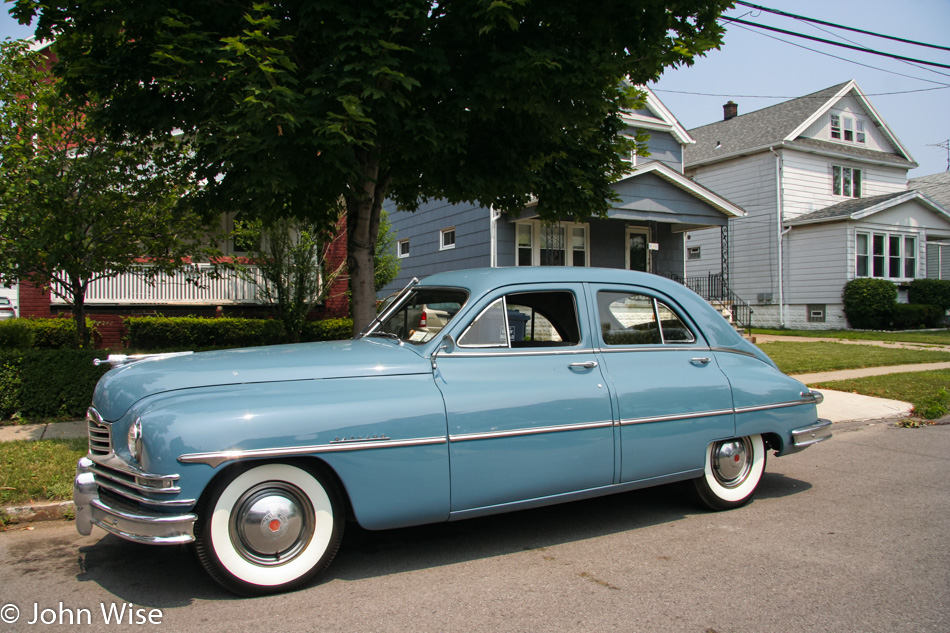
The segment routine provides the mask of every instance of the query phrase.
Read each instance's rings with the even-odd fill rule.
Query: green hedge
[[[846,284],[843,291],[843,300],[845,315],[850,326],[856,329],[889,329],[893,310],[897,303],[897,287],[891,282],[883,279],[867,278],[861,278],[850,281]]]
[[[919,304],[935,306],[945,312],[950,310],[950,280],[924,279],[916,279],[909,284],[908,299],[911,304]]]
[[[891,325],[893,329],[902,330],[921,328],[937,328],[943,316],[943,310],[936,306],[931,305],[911,304],[896,304],[893,309],[891,319]]]
[[[284,329],[281,321],[265,319],[175,317],[133,317],[124,320],[128,331],[128,346],[134,350],[171,349],[191,350],[209,348],[244,347],[277,344],[284,340]]]
[[[90,404],[94,387],[101,376],[109,369],[108,365],[97,367],[93,365],[93,359],[107,355],[105,350],[34,350],[0,350],[0,416],[5,419],[17,413],[26,418],[43,417],[82,417]]]
[[[79,349],[79,338],[74,320],[63,318],[19,318],[0,322],[0,349]],[[91,333],[95,333],[94,323],[87,319],[87,327]]]
[[[353,334],[353,321],[349,318],[340,318],[336,319],[329,319],[317,321],[311,321],[305,324],[301,338],[302,342],[308,342],[338,340],[343,340],[352,338]]]

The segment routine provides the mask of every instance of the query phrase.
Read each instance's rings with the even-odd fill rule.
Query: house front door
[[[626,269],[631,270],[645,272],[649,272],[649,231],[645,228],[634,228],[632,227],[627,229],[626,238],[627,245],[626,254]]]

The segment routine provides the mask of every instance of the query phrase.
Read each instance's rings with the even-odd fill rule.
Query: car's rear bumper
[[[101,497],[95,474],[90,470],[91,462],[83,457],[77,466],[77,473],[74,483],[74,497],[76,528],[80,534],[90,535],[93,524],[125,540],[149,544],[182,544],[194,541],[194,524],[197,517],[192,513],[171,514],[154,511],[109,497]]]
[[[813,424],[799,428],[791,431],[791,440],[783,454],[788,454],[798,452],[810,446],[826,440],[832,438],[832,421],[820,418]]]

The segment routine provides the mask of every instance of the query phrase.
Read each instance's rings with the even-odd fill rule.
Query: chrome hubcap
[[[712,471],[718,483],[726,488],[733,488],[742,484],[749,474],[751,467],[752,447],[747,437],[735,440],[730,440],[717,443],[712,447],[711,461]]]
[[[305,494],[298,488],[286,482],[265,482],[245,492],[235,505],[235,510],[231,515],[229,526],[232,541],[240,555],[249,561],[261,565],[280,565],[294,559],[308,544],[314,533],[315,517],[313,508]]]

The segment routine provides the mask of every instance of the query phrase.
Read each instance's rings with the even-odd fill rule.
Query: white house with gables
[[[719,231],[691,231],[687,236],[687,276],[720,271],[723,255],[728,261],[729,287],[754,307],[754,325],[820,329],[847,328],[841,300],[843,285],[856,277],[876,277],[891,280],[900,287],[916,278],[946,276],[935,263],[939,247],[950,240],[950,210],[921,190],[908,188],[907,172],[918,165],[854,80],[741,116],[734,102],[724,105],[724,120],[688,131],[695,143],[687,149],[685,175],[745,209],[747,216],[730,219],[726,240]]]

